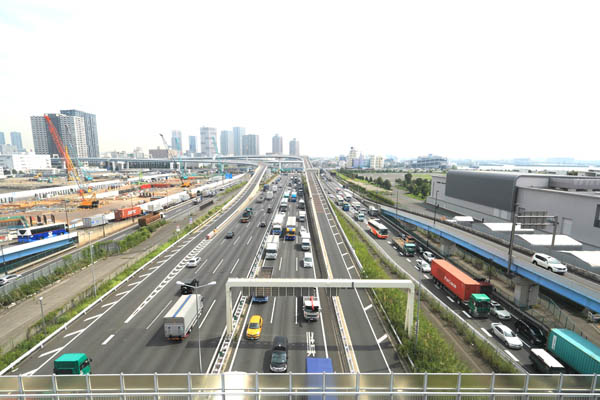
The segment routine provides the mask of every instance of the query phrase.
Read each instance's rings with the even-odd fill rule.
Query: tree
[[[410,173],[406,173],[404,176],[405,187],[406,185],[407,187],[411,184],[412,180],[412,174]]]
[[[376,181],[375,182],[377,186],[382,186],[383,182],[383,179],[381,177],[377,177]]]
[[[425,198],[429,195],[430,187],[427,185],[422,185],[421,188],[421,195],[424,199]]]
[[[386,179],[383,183],[383,187],[388,190],[390,190],[392,186],[392,185],[389,179]]]

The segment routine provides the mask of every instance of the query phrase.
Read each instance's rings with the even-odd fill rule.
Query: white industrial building
[[[0,155],[0,163],[5,170],[14,170],[24,172],[28,172],[36,170],[52,169],[50,156],[46,154],[41,155],[35,154],[11,154],[9,155]]]

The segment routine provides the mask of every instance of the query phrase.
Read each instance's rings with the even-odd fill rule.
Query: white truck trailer
[[[188,336],[190,331],[197,320],[198,316],[198,310],[201,314],[203,307],[203,297],[199,294],[190,294],[181,296],[168,312],[163,316],[164,333],[166,338],[170,340],[181,340]],[[197,309],[196,302],[198,302],[198,307]]]
[[[277,235],[268,235],[267,240],[265,247],[265,259],[277,259],[279,243],[279,236]]]
[[[283,230],[283,225],[285,217],[285,213],[278,213],[275,217],[273,221],[272,228],[272,234],[275,235],[281,235],[281,234]]]

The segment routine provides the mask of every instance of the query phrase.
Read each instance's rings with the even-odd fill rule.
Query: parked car
[[[421,259],[417,259],[416,262],[416,268],[425,273],[427,273],[431,272],[431,268],[430,264],[426,261]]]
[[[492,300],[490,304],[491,308],[490,313],[498,318],[498,319],[505,320],[511,319],[511,314],[499,303],[493,300]]]
[[[520,349],[523,347],[523,343],[511,329],[507,326],[501,323],[492,323],[491,326],[493,332],[504,345],[512,349]]]
[[[535,253],[532,257],[531,261],[533,264],[544,268],[550,270],[555,273],[562,274],[567,273],[567,267],[554,257],[541,253]]]
[[[260,338],[262,332],[263,320],[260,315],[253,315],[250,319],[248,325],[246,333],[246,339],[254,339],[256,340]]]
[[[541,347],[545,346],[546,340],[546,336],[543,331],[536,326],[530,323],[523,320],[516,320],[515,325],[515,331],[522,337],[529,342],[532,346]]]
[[[436,257],[429,251],[424,251],[422,254],[423,259],[429,263],[431,263],[431,261]]]
[[[199,265],[201,260],[200,257],[193,257],[187,262],[186,267],[190,268],[194,268],[198,266]]]
[[[234,237],[234,232],[232,231],[228,231],[225,236],[226,239],[230,239]]]
[[[270,372],[286,372],[288,364],[288,341],[286,337],[282,336],[275,336],[273,342],[270,365]]]
[[[20,274],[8,274],[1,277],[0,278],[0,286],[3,286],[7,284],[11,281],[21,278],[23,276]]]

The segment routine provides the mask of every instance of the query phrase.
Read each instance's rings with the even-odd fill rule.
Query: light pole
[[[212,281],[206,284],[197,286],[191,285],[177,280],[176,284],[180,286],[186,286],[195,290],[197,290],[204,287],[216,285],[217,281]],[[202,370],[201,347],[201,339],[199,325],[198,326],[198,348],[199,366],[199,370],[202,374]],[[200,313],[199,304],[199,300],[196,296],[196,306],[197,316],[196,314],[197,321],[199,324]]]
[[[438,194],[439,190],[436,190],[435,201],[434,214],[434,218],[433,225],[435,226],[436,219],[437,213],[438,203],[437,198],[438,200]]]
[[[423,274],[422,271],[423,266],[421,265],[419,269],[419,285],[417,299],[417,317],[415,326],[416,330],[415,335],[415,351],[416,351],[418,343],[419,328],[420,322],[419,318],[420,314],[420,299],[421,295],[422,277]]]
[[[96,285],[94,268],[93,263],[93,247],[91,244],[91,235],[90,237],[91,232],[88,231],[88,243],[90,251],[90,265],[92,273],[93,280],[94,296],[98,295],[97,294],[97,290]]]
[[[67,231],[69,228],[69,221],[68,217],[67,202],[68,201],[64,200],[64,206],[66,218]]]
[[[44,332],[44,334],[48,333],[46,331],[46,325],[44,316],[43,303],[43,297],[39,297],[39,301],[41,309],[42,320]]]

